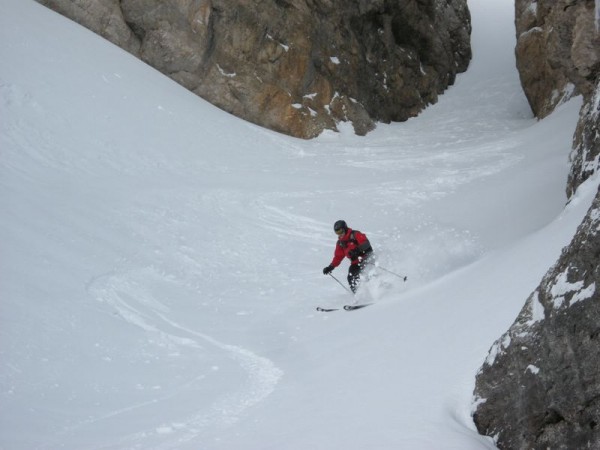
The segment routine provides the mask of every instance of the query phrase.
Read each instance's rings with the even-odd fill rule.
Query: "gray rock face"
[[[457,73],[466,70],[471,57],[470,40],[470,16],[465,0],[407,0],[400,2],[389,0],[258,0],[106,0],[38,0],[52,8],[97,32],[134,54],[210,102],[235,115],[268,128],[303,138],[316,137],[323,129],[335,129],[339,121],[351,121],[357,134],[366,134],[377,122],[403,121],[418,114],[453,82]]]
[[[533,112],[539,118],[543,118],[552,112],[555,107],[575,94],[581,93],[589,99],[595,87],[596,76],[600,68],[600,36],[596,30],[594,18],[595,8],[593,0],[515,0],[515,19],[517,39],[516,58],[522,85]]]
[[[600,449],[600,190],[593,204],[570,245],[564,249],[558,262],[546,275],[540,285],[528,299],[523,309],[507,333],[494,344],[486,361],[477,376],[475,392],[478,404],[474,419],[480,433],[495,437],[500,449]]]
[[[595,91],[589,100],[584,103],[581,112],[574,138],[574,148],[570,156],[571,164],[567,187],[567,194],[569,198],[574,194],[578,186],[586,180],[597,171],[600,166],[600,70],[599,70]]]

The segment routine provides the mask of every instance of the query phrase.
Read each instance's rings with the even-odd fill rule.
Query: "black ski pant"
[[[351,264],[348,270],[348,275],[347,279],[350,287],[353,293],[356,293],[360,282],[360,276],[363,269],[365,265],[364,261],[358,264]]]

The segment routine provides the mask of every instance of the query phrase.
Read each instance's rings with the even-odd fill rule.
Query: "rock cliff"
[[[135,55],[215,105],[237,116],[268,128],[302,138],[314,137],[325,129],[335,129],[339,121],[352,121],[356,134],[365,134],[378,122],[403,121],[418,114],[453,82],[457,73],[466,70],[471,57],[470,40],[470,17],[465,0],[406,0],[401,2],[390,0],[258,0],[94,0],[38,0],[98,33]]]
[[[517,45],[515,49],[517,64],[523,88],[532,109],[536,117],[543,118],[552,112],[556,106],[578,93],[589,97],[594,89],[596,75],[600,67],[600,38],[596,30],[594,19],[594,0],[515,0]]]
[[[567,194],[569,198],[574,194],[578,186],[586,180],[592,175],[597,172],[600,165],[600,70],[597,70],[597,76],[596,87],[592,96],[583,105],[574,138],[574,147],[570,157],[571,165],[567,186]]]
[[[593,203],[572,241],[563,251],[559,261],[547,273],[536,290],[531,295],[514,323],[506,333],[495,342],[476,379],[474,420],[479,432],[494,437],[500,449],[600,449],[600,291],[600,190]],[[576,94],[582,94],[584,101],[574,138],[567,192],[569,199],[582,183],[597,172],[600,164],[600,34],[595,21],[595,6],[592,0],[516,0],[517,62],[523,86],[533,111],[539,117],[545,117],[562,102]]]
[[[579,123],[574,136],[574,147],[571,157],[572,167],[567,186],[567,194],[569,198],[581,183],[597,170],[600,151],[600,132],[598,122],[598,86],[600,74],[600,39],[597,5],[600,1],[588,0],[515,0],[515,19],[517,42],[515,53],[522,86],[535,117],[543,118],[552,112],[558,106],[575,95],[583,95],[584,101]]]

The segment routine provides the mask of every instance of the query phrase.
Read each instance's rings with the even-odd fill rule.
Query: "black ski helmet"
[[[336,235],[339,230],[343,230],[344,234],[348,229],[348,227],[345,221],[343,220],[339,220],[334,223],[334,230],[336,233]]]

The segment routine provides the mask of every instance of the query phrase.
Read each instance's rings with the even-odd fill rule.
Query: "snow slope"
[[[470,1],[474,28],[472,66],[436,104],[411,122],[379,127],[365,138],[354,136],[348,126],[308,142],[279,135],[237,119],[209,105],[114,46],[30,0],[0,0],[0,400],[0,449],[471,449],[494,448],[492,441],[477,435],[469,418],[474,377],[492,342],[506,330],[535,286],[569,241],[591,201],[598,179],[586,183],[565,210],[567,160],[580,102],[572,101],[541,123],[533,120],[519,86],[513,59],[514,36],[511,1]],[[381,270],[359,296],[376,304],[356,312],[317,313],[315,306],[339,306],[350,301],[349,295],[320,269],[330,262],[334,246],[333,221],[342,218],[369,235],[383,267],[409,277],[406,283]],[[333,273],[344,281],[346,264]]]

